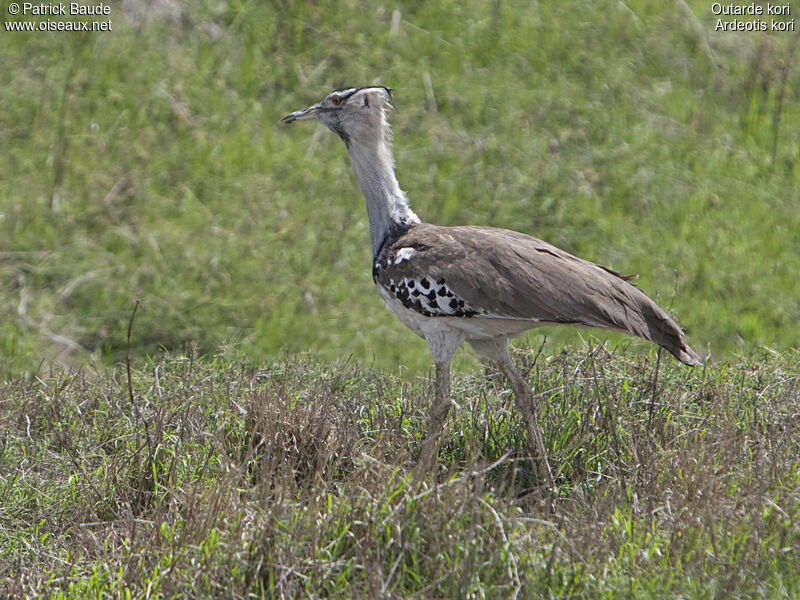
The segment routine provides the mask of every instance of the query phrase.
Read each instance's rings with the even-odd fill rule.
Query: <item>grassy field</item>
[[[513,403],[496,373],[488,371],[457,376],[453,387],[459,402],[440,454],[440,472],[421,488],[411,484],[408,474],[425,427],[432,384],[427,378],[376,373],[343,361],[329,365],[288,359],[259,370],[245,360],[228,357],[166,356],[132,369],[130,392],[124,365],[104,373],[56,371],[3,389],[0,506],[0,596],[70,598],[569,598],[795,598],[800,591],[800,489],[798,415],[800,411],[800,355],[760,353],[750,361],[694,372],[669,361],[657,369],[652,357],[626,357],[599,347],[548,358],[533,351],[518,354],[544,407],[545,434],[560,492],[555,515],[545,510],[533,488],[536,470],[528,459],[524,422],[509,413]]]
[[[672,310],[698,348],[724,359],[768,345],[780,351],[800,344],[800,169],[797,34],[714,33],[710,3],[604,2],[328,3],[164,2],[112,4],[112,31],[101,34],[4,33],[0,74],[0,259],[0,369],[5,373],[33,372],[43,357],[69,365],[119,361],[126,325],[136,298],[143,302],[132,347],[135,357],[196,342],[204,353],[228,345],[258,360],[307,350],[326,360],[350,355],[379,367],[427,368],[426,348],[382,307],[369,276],[370,255],[364,206],[341,142],[326,131],[281,126],[280,116],[322,98],[332,87],[379,82],[394,88],[397,173],[418,214],[440,224],[485,224],[522,230],[622,272],[641,274],[640,287]],[[576,335],[551,332],[559,344],[575,343]]]
[[[112,32],[10,32],[10,5],[0,0],[0,536],[0,596],[65,598],[282,597],[792,598],[800,594],[800,355],[800,77],[797,33],[716,32],[711,2],[695,0],[424,2],[111,2]],[[704,369],[686,369],[665,357],[658,366],[653,347],[616,336],[547,330],[518,342],[517,354],[539,399],[560,493],[555,515],[540,504],[524,432],[502,379],[462,352],[452,388],[457,403],[432,481],[414,487],[407,478],[425,428],[431,389],[428,350],[383,307],[371,280],[366,213],[342,143],[325,130],[279,125],[281,115],[315,102],[335,87],[377,83],[393,87],[395,150],[400,181],[422,219],[446,225],[485,224],[521,230],[624,273],[640,273],[639,286],[674,315],[697,350],[714,358]],[[127,325],[137,300],[141,302],[128,344]]]

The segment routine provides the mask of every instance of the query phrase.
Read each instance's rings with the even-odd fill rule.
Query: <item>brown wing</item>
[[[699,364],[699,357],[685,342],[680,328],[661,308],[619,274],[569,254],[541,240],[512,231],[486,227],[441,227],[420,223],[382,249],[376,261],[375,277],[378,284],[386,286],[414,282],[417,287],[424,278],[429,282],[438,282],[463,303],[463,316],[577,324],[623,331],[656,342],[687,364]],[[428,310],[433,317],[444,313]]]

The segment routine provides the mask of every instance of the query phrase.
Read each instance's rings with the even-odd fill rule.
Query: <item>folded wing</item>
[[[389,287],[404,282],[421,292],[420,284],[429,283],[442,295],[452,292],[456,309],[452,314],[436,308],[448,306],[441,297],[426,305],[424,295],[420,306],[432,316],[460,316],[466,318],[528,320],[532,326],[543,323],[574,324],[621,331],[655,342],[689,365],[700,364],[700,357],[686,344],[682,331],[669,315],[622,275],[563,251],[541,240],[509,230],[485,227],[441,227],[420,223],[384,245],[377,257],[374,272],[376,283]],[[411,307],[417,306],[415,297],[410,295]]]

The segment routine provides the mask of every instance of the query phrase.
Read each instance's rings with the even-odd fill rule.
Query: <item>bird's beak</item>
[[[282,123],[291,123],[295,121],[313,120],[317,120],[320,108],[320,104],[318,103],[307,108],[296,111],[285,116],[281,120]]]

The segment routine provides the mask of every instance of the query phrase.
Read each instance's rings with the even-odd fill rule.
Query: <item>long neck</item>
[[[377,254],[386,237],[396,230],[405,228],[414,223],[420,223],[419,219],[409,206],[406,195],[400,188],[394,172],[394,165],[391,147],[388,140],[388,132],[382,127],[378,135],[365,140],[354,136],[349,139],[348,150],[357,180],[365,198],[370,230],[370,234],[373,256]]]

